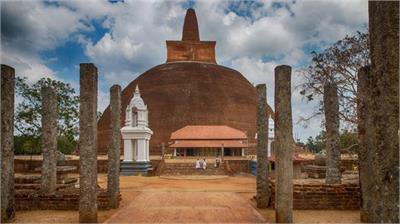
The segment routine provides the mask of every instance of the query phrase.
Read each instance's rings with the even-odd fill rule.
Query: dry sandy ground
[[[134,213],[130,208],[134,208],[140,203],[145,203],[154,200],[150,203],[147,203],[149,209],[158,209],[157,212],[166,211],[153,216],[145,214],[137,219],[142,222],[160,222],[164,221],[173,222],[183,222],[192,220],[196,217],[199,222],[222,221],[232,221],[227,210],[222,210],[217,214],[228,215],[226,218],[210,219],[206,217],[209,213],[201,213],[202,208],[206,211],[210,211],[211,207],[216,204],[220,206],[219,209],[233,202],[231,206],[234,210],[237,203],[241,204],[244,214],[253,211],[247,206],[251,204],[254,208],[255,203],[252,199],[255,189],[255,178],[250,176],[244,176],[240,177],[229,177],[221,179],[209,180],[177,180],[165,179],[158,177],[120,177],[122,200],[119,210],[99,211],[98,216],[98,222],[104,222],[111,217],[118,211],[130,211]],[[294,210],[294,221],[298,223],[359,223],[359,211],[327,211],[305,210]],[[78,211],[58,211],[48,210],[46,211],[18,211],[14,222],[21,223],[74,223],[78,222]],[[211,201],[208,207],[199,207],[199,209],[187,209],[189,204],[180,197],[187,198],[191,198],[191,195],[195,197],[205,197],[203,203]],[[270,209],[258,210],[267,222],[274,222],[274,210]],[[99,183],[102,187],[106,187],[106,179],[105,175],[99,175]],[[169,206],[167,202],[163,199],[167,194],[170,198],[170,204],[178,207]],[[257,215],[250,216],[249,222],[257,221]],[[167,217],[162,219],[165,214],[176,214]],[[231,201],[223,199],[224,197],[233,198]],[[183,209],[187,210],[181,215]],[[160,197],[156,196],[160,193]],[[179,220],[181,216],[183,220]]]

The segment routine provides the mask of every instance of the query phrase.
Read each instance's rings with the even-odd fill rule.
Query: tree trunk
[[[97,68],[92,64],[80,64],[80,129],[79,148],[80,162],[79,160],[80,168],[80,190],[79,213],[79,223],[96,223],[97,221],[97,172],[97,87],[98,76],[97,73]]]
[[[326,177],[325,182],[328,184],[336,184],[341,183],[341,177],[340,166],[341,160],[339,138],[339,105],[337,91],[337,86],[331,82],[327,82],[324,86],[324,97],[323,95],[325,118],[326,135],[327,139],[326,142],[327,164]]]
[[[373,214],[369,217],[373,218],[367,222],[390,222],[399,223],[399,138],[398,134],[399,128],[399,44],[399,1],[369,1],[369,23],[370,39],[371,61],[371,70],[374,82],[376,86],[374,92],[373,103],[374,113],[372,114],[375,128],[375,137],[376,145],[374,149],[372,161],[374,185],[372,187],[375,201],[372,205]]]
[[[1,137],[0,135],[1,143],[1,213],[1,222],[3,223],[15,217],[14,178],[14,107],[15,85],[15,72],[14,68],[1,64],[1,105],[0,103],[1,110]]]
[[[276,185],[275,189],[276,193],[275,202],[275,214],[277,223],[289,223],[293,222],[293,163],[293,148],[292,125],[291,91],[291,67],[286,65],[282,65],[275,68],[275,131],[276,163],[275,167],[276,169],[275,173]]]
[[[268,119],[266,115],[266,109],[267,105],[266,96],[266,84],[261,84],[256,86],[257,92],[257,196],[256,194],[258,208],[267,208],[269,204],[270,195],[268,183]]]

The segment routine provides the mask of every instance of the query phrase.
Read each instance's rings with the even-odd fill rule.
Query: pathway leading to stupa
[[[265,222],[264,218],[242,197],[233,192],[205,192],[161,191],[159,192],[141,192],[129,205],[115,213],[106,223],[129,223],[133,222],[142,223],[232,223],[258,223]]]

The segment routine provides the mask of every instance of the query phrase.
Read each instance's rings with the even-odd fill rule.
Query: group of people
[[[195,168],[197,169],[201,169],[205,170],[207,167],[207,163],[205,158],[202,160],[201,160],[198,158],[195,163]],[[219,168],[221,161],[222,160],[218,157],[216,157],[214,165],[214,167]]]

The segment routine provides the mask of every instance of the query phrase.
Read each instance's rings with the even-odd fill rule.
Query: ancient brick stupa
[[[156,66],[145,72],[130,83],[122,92],[122,118],[125,118],[125,110],[134,93],[136,85],[140,86],[141,94],[148,107],[149,115],[149,127],[155,132],[150,141],[150,155],[162,155],[162,145],[165,145],[168,153],[168,147],[171,142],[170,137],[172,132],[189,125],[225,125],[243,131],[247,136],[250,143],[254,141],[256,129],[256,89],[240,72],[217,64],[215,56],[215,41],[201,41],[200,39],[196,15],[194,9],[187,9],[181,41],[166,41],[167,47],[167,58],[166,63]],[[109,142],[110,124],[110,110],[108,106],[98,122],[98,152],[106,155]],[[121,127],[125,120],[121,119]]]

